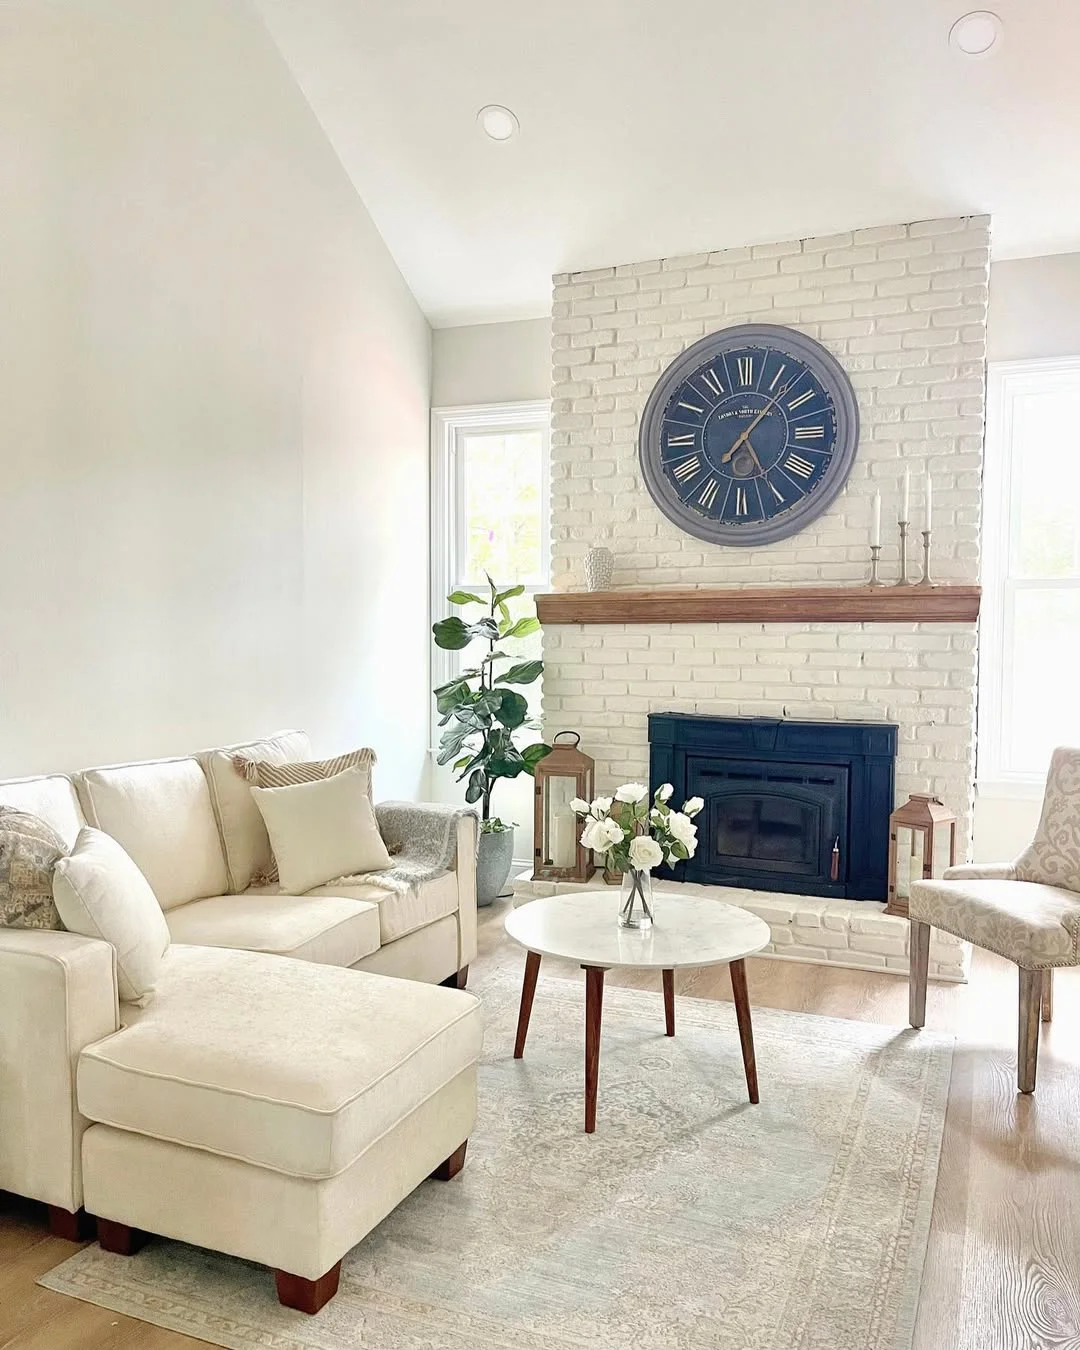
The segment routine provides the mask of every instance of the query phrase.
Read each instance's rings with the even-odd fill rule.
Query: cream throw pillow
[[[79,833],[72,853],[57,862],[53,875],[53,897],[63,925],[70,932],[107,941],[116,949],[119,997],[122,1001],[145,1005],[154,991],[163,957],[171,942],[165,917],[148,881],[120,844],[107,834],[86,826]]]
[[[342,876],[383,870],[392,864],[380,834],[367,790],[367,775],[356,767],[328,778],[287,787],[251,789],[266,828],[277,864],[283,893],[299,895]]]

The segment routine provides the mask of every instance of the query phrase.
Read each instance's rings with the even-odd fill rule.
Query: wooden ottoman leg
[[[670,1037],[675,1036],[674,969],[663,969],[662,974],[665,1015],[665,1034]]]
[[[449,1181],[461,1171],[465,1162],[468,1139],[460,1145],[458,1149],[439,1165],[430,1175],[430,1179],[435,1179],[443,1181]]]
[[[311,1315],[315,1314],[338,1293],[340,1279],[341,1261],[315,1280],[290,1274],[281,1270],[274,1271],[278,1299],[281,1305]]]
[[[514,1058],[520,1060],[523,1056],[541,961],[541,955],[530,951],[527,955],[520,1002],[514,1053]]]
[[[98,1241],[103,1250],[127,1256],[133,1255],[149,1242],[150,1235],[143,1231],[108,1219],[97,1218]]]
[[[440,982],[442,986],[464,990],[467,986],[469,967],[470,966],[466,965],[452,975]]]
[[[931,930],[930,925],[916,920],[910,920],[909,982],[909,1022],[913,1028],[922,1028],[925,1024],[925,1012]]]
[[[73,1213],[58,1206],[49,1205],[48,1210],[49,1231],[52,1235],[73,1242],[91,1241],[97,1232],[94,1218],[81,1208]]]
[[[1052,1020],[1053,1012],[1053,985],[1054,973],[1052,969],[1048,969],[1043,972],[1043,980],[1041,1000],[1041,1020],[1048,1023]]]
[[[1041,970],[1019,968],[1019,1004],[1017,1070],[1018,1091],[1023,1094],[1030,1094],[1035,1090],[1039,1036],[1040,1012],[1043,983]]]

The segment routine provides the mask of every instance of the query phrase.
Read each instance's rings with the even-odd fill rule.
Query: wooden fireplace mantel
[[[542,625],[575,624],[614,624],[779,622],[967,622],[974,623],[979,617],[981,586],[972,584],[946,584],[931,586],[863,586],[735,588],[666,588],[544,593],[536,595],[537,613]]]

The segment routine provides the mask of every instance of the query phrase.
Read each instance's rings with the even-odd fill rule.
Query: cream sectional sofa
[[[269,844],[249,789],[231,763],[233,753],[285,762],[311,758],[307,736],[291,731],[259,741],[185,757],[0,783],[0,802],[39,815],[71,845],[85,823],[120,841],[152,885],[173,937],[157,991],[146,1009],[118,1003],[114,951],[108,943],[64,932],[0,929],[0,1188],[46,1202],[56,1231],[76,1237],[84,1208],[98,1218],[101,1242],[122,1251],[142,1228],[275,1266],[282,1300],[312,1312],[336,1287],[334,1263],[425,1176],[455,1172],[475,1114],[475,1067],[482,1039],[478,1004],[469,994],[426,986],[442,983],[461,987],[476,950],[475,819],[432,806],[426,824],[454,831],[451,866],[415,891],[402,893],[368,884],[328,886],[298,897],[251,881],[268,868]]]

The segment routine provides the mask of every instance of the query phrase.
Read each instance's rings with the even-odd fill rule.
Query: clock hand
[[[726,463],[731,460],[742,444],[771,409],[788,390],[789,385],[785,384],[776,395],[757,415],[744,430],[721,459],[721,463]]]

